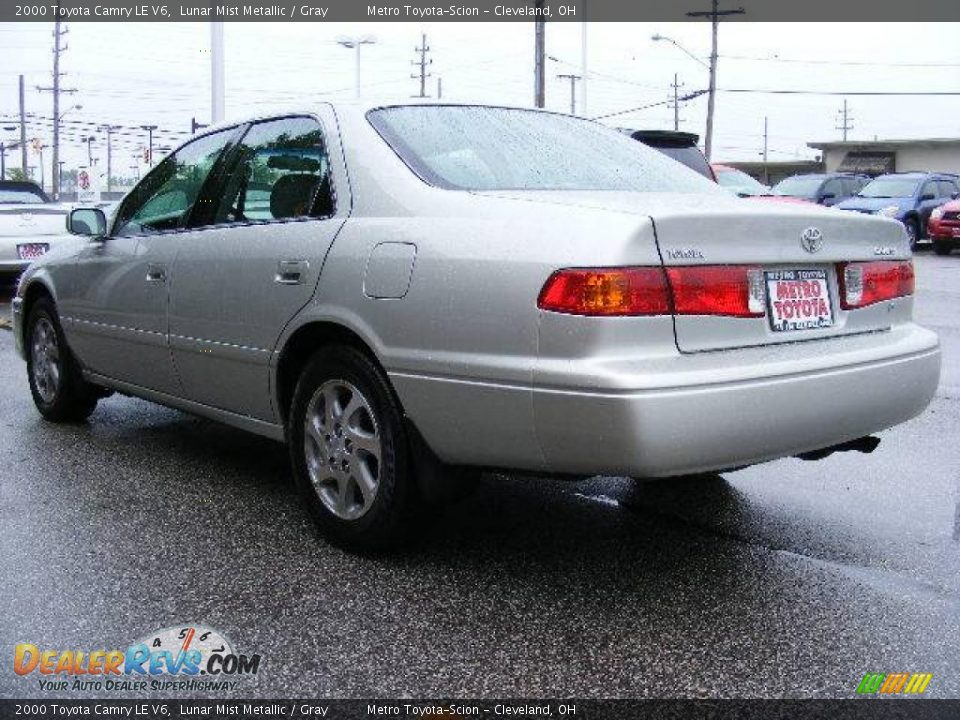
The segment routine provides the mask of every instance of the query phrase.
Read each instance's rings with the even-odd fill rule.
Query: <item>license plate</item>
[[[771,270],[765,273],[767,286],[768,305],[771,329],[776,332],[787,332],[825,328],[833,325],[833,316],[826,270],[820,269]]]
[[[953,228],[952,229],[952,233],[953,237],[958,238],[960,238],[960,227],[955,227]]]
[[[49,245],[45,243],[32,243],[28,244],[21,244],[17,245],[17,249],[18,255],[21,260],[31,260],[36,259],[44,255],[49,249]]]

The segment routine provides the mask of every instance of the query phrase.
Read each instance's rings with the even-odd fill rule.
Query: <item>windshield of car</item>
[[[912,197],[915,193],[919,184],[919,180],[912,178],[880,177],[873,180],[860,190],[858,196],[872,198],[889,198]]]
[[[368,118],[384,139],[417,175],[430,184],[450,189],[471,190],[580,190],[717,193],[716,186],[693,171],[615,130],[590,121],[558,114],[505,108],[460,106],[408,106],[378,109],[369,113]]]
[[[816,193],[824,179],[823,176],[813,175],[801,175],[786,178],[775,185],[772,189],[773,193],[780,196],[797,197],[811,197]]]
[[[0,188],[0,204],[23,204],[44,203],[48,201],[40,191],[28,188]]]

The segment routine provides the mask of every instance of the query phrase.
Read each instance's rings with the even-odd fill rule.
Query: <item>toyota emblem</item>
[[[800,238],[801,245],[805,251],[812,254],[817,252],[822,248],[824,240],[823,235],[820,229],[815,227],[809,227],[802,232]]]

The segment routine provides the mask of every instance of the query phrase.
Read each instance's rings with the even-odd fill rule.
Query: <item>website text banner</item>
[[[473,718],[525,720],[544,718],[575,720],[820,720],[937,720],[960,717],[960,700],[877,701],[873,700],[541,700],[383,700],[264,700],[69,700],[35,699],[31,700],[0,700],[0,719],[15,718],[23,719],[93,717],[128,718],[132,720],[192,718],[311,718],[315,720],[358,720],[393,717],[409,720],[461,720]]]
[[[376,0],[372,2],[357,0],[228,0],[221,2],[206,0],[146,0],[140,3],[129,0],[44,0],[28,1],[4,0],[0,5],[0,21],[49,22],[57,18],[73,22],[172,22],[195,21],[256,22],[459,22],[526,22],[541,20],[552,22],[703,21],[709,19],[710,0],[455,0]],[[724,21],[818,21],[877,22],[960,21],[960,3],[955,0],[915,0],[905,3],[894,0],[751,0],[727,0],[718,7]],[[860,32],[853,25],[850,32]]]

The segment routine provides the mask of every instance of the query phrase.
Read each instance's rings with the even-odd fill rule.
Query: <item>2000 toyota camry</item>
[[[295,477],[320,528],[334,541],[355,549],[382,547],[398,539],[419,503],[436,496],[457,468],[496,468],[577,475],[672,476],[867,445],[866,436],[919,414],[934,395],[940,364],[938,338],[912,322],[913,267],[904,228],[895,221],[811,207],[743,202],[671,159],[597,123],[552,113],[484,106],[418,105],[367,107],[325,105],[314,111],[236,123],[195,137],[158,164],[123,201],[108,222],[99,209],[74,210],[69,220],[76,244],[57,248],[28,268],[14,300],[15,332],[37,408],[50,421],[84,420],[110,390],[136,395],[288,442]]]

